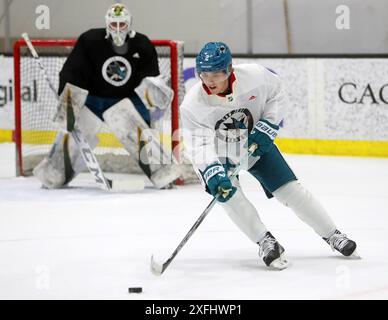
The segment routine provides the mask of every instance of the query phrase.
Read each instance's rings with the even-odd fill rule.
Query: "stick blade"
[[[159,276],[163,273],[163,266],[156,262],[154,259],[153,254],[151,257],[151,271],[154,275]]]

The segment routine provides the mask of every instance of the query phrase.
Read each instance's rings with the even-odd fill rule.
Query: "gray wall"
[[[134,28],[154,39],[171,38],[185,41],[185,52],[194,53],[206,42],[212,40],[222,40],[228,42],[235,53],[247,53],[250,40],[253,53],[287,53],[287,41],[283,5],[283,0],[124,0],[134,16]],[[291,38],[294,53],[388,53],[388,0],[288,0]],[[101,0],[97,1],[87,0],[13,0],[10,12],[11,36],[15,38],[25,31],[29,32],[32,37],[76,37],[88,28],[104,26],[104,15],[108,6],[115,1]],[[42,4],[48,5],[51,11],[51,30],[36,30],[35,25],[35,8]],[[335,26],[336,15],[335,8],[342,3],[350,7],[350,30],[337,30]],[[247,1],[252,2],[252,38],[248,40],[247,27]],[[0,38],[4,38],[4,18],[0,30]],[[4,0],[0,0],[0,16],[4,10]],[[4,52],[3,42],[0,48]]]

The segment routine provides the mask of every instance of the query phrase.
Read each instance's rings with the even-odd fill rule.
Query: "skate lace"
[[[333,251],[336,249],[341,251],[345,246],[348,242],[347,235],[345,234],[335,234],[329,239],[329,243]]]
[[[260,257],[264,255],[265,256],[271,251],[275,249],[276,239],[268,237],[261,241],[260,244],[259,255]]]

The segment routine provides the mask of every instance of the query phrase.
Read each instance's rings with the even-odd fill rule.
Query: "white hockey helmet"
[[[110,35],[114,44],[117,46],[122,46],[125,42],[127,36],[130,32],[133,18],[131,14],[127,8],[123,4],[117,3],[111,6],[108,10],[105,16],[106,28],[106,38],[109,38]]]

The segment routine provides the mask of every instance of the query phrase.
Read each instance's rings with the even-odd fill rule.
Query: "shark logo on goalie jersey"
[[[123,85],[127,82],[131,75],[132,69],[130,63],[124,58],[120,56],[114,56],[105,61],[102,68],[102,74],[104,79],[109,83],[114,86],[118,87]]]
[[[232,111],[228,113],[221,119],[217,122],[215,126],[216,136],[220,139],[226,142],[236,142],[240,141],[243,136],[247,136],[248,132],[251,132],[253,125],[253,118],[251,113],[248,109],[243,108]]]

